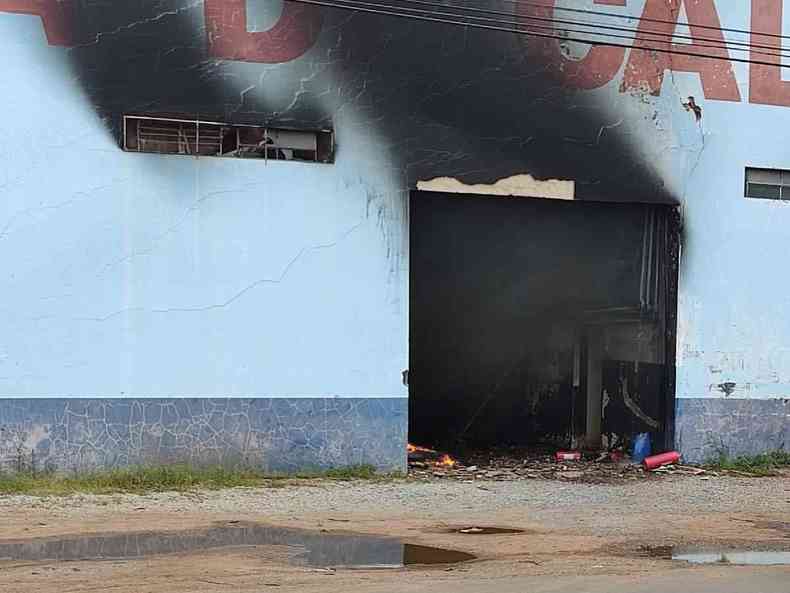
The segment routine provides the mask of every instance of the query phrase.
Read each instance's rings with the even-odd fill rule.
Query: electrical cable
[[[659,37],[654,41],[661,41],[662,36],[668,40],[683,39],[695,42],[706,41],[738,51],[744,51],[735,46],[765,49],[783,52],[784,50],[780,46],[759,44],[748,42],[726,40],[672,33],[668,33],[652,30],[641,30],[625,27],[580,21],[569,20],[543,16],[516,14],[504,11],[465,6],[444,4],[423,0],[401,0],[405,3],[466,12],[486,14],[519,19],[517,20],[546,22],[556,24],[565,24],[605,30],[609,30],[644,35],[649,35]],[[633,37],[613,35],[613,37],[630,39]],[[469,16],[464,14],[463,16],[480,20],[490,20]],[[569,29],[561,28],[566,31],[583,33],[585,31],[573,31]],[[516,24],[518,23],[502,21],[503,24]],[[774,54],[759,52],[763,55],[772,55]],[[685,22],[676,24],[686,26]],[[416,10],[418,9],[405,8],[405,10]],[[790,56],[784,53],[780,55]]]
[[[419,21],[453,25],[541,38],[546,38],[585,43],[596,46],[621,47],[627,49],[635,49],[659,53],[697,57],[714,60],[761,65],[783,68],[790,67],[778,62],[772,62],[732,57],[728,58],[701,53],[680,51],[670,49],[644,46],[635,48],[630,44],[592,40],[529,31],[523,29],[502,27],[491,25],[446,19],[401,12],[397,12],[397,8],[390,6],[385,6],[394,10],[382,10],[360,6],[356,6],[350,3],[341,3],[324,0],[289,0],[299,3],[387,16],[391,16]]]
[[[611,37],[615,39],[624,39],[632,42],[639,41],[650,43],[670,43],[675,38],[695,40],[697,47],[703,48],[720,49],[745,52],[749,52],[753,55],[760,55],[772,57],[785,57],[790,58],[790,53],[785,53],[784,49],[763,45],[757,45],[735,42],[728,42],[710,38],[695,38],[690,36],[669,34],[651,31],[641,31],[620,27],[601,27],[595,24],[536,17],[517,17],[526,20],[537,20],[541,22],[562,23],[573,23],[582,26],[632,32],[634,36],[614,34],[606,32],[588,31],[563,27],[558,31],[554,25],[534,25],[517,21],[507,21],[485,17],[472,16],[462,13],[456,13],[405,7],[400,9],[411,13],[450,17],[458,17],[477,21],[492,22],[500,25],[517,26],[521,25],[558,32]],[[452,7],[422,0],[402,0],[408,3],[426,6],[434,6],[464,11],[468,9]],[[389,5],[361,0],[350,0],[357,6],[362,6],[380,8],[394,8]],[[475,12],[479,12],[499,14],[506,16],[516,16],[501,12],[476,9]],[[649,34],[662,37],[666,39],[648,39],[637,34]],[[756,47],[777,50],[781,53],[757,51]],[[699,43],[699,41],[710,41],[714,43]],[[745,47],[732,47],[737,45]]]
[[[627,15],[609,12],[586,9],[571,8],[555,6],[553,11],[559,11],[584,14],[595,16],[602,16],[623,19],[664,24],[677,24],[673,21],[648,17]],[[782,39],[790,39],[790,36],[779,34],[765,32],[751,31],[742,29],[719,27],[697,23],[683,23],[691,27],[750,35],[757,35]],[[543,9],[552,8],[544,4],[523,0],[498,0],[509,4],[530,6]]]

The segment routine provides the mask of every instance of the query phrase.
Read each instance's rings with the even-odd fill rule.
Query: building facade
[[[462,436],[528,407],[534,412],[509,434],[531,430],[577,443],[650,430],[690,460],[786,448],[790,410],[790,285],[782,272],[790,211],[783,200],[748,197],[747,172],[767,197],[790,162],[781,131],[790,124],[790,76],[781,66],[789,13],[781,0],[627,0],[490,2],[471,27],[447,7],[338,6],[264,0],[217,0],[126,3],[0,0],[0,49],[4,58],[0,155],[0,284],[0,447],[4,462],[79,469],[169,461],[250,463],[272,470],[372,463],[384,469],[404,469],[411,402],[423,435],[443,416],[414,409],[423,396],[433,412],[454,395],[475,391],[475,404],[454,409],[446,436]],[[537,267],[537,249],[544,263],[569,248],[556,267],[575,281],[535,299],[536,285],[501,284]],[[493,377],[474,387],[451,367],[475,368]],[[460,353],[433,345],[461,341],[487,345]],[[483,291],[427,289],[441,278],[445,286],[479,286]],[[535,323],[557,302],[566,303],[546,326]],[[263,143],[244,144],[239,138],[262,131]],[[462,237],[482,232],[472,254]],[[524,355],[533,374],[516,379]],[[153,129],[169,136],[167,148],[149,135]],[[326,149],[304,152],[308,136]],[[510,401],[497,415],[490,401]],[[541,353],[518,350],[527,341]],[[465,218],[452,222],[456,203]],[[586,220],[599,234],[585,236]]]

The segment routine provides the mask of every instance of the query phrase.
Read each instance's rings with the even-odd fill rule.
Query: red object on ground
[[[645,458],[643,464],[645,469],[650,470],[666,465],[673,464],[679,461],[681,456],[678,452],[674,451],[665,453]]]
[[[555,453],[555,458],[557,462],[564,461],[576,461],[581,460],[581,453],[573,451],[559,451]]]
[[[616,450],[610,452],[610,459],[614,462],[618,462],[624,459],[624,454],[622,451]]]

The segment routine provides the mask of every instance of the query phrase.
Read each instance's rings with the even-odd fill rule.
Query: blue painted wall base
[[[678,397],[676,407],[676,445],[686,462],[697,463],[715,458],[722,452],[729,456],[753,455],[769,451],[788,450],[790,433],[790,399],[739,399],[705,398],[682,399]]]
[[[274,472],[285,472],[372,463],[381,471],[405,471],[408,407],[407,398],[261,398],[239,399],[168,398],[164,399],[0,399],[0,459],[3,469],[34,467],[39,470],[80,471],[177,462],[231,466],[242,464]]]

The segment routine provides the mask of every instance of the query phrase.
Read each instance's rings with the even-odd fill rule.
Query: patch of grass
[[[368,465],[359,465],[342,468],[331,469],[325,472],[325,476],[324,477],[335,480],[347,481],[352,480],[368,480],[377,479],[378,477],[375,467]]]
[[[141,467],[71,475],[43,474],[35,475],[27,473],[0,474],[0,495],[21,494],[40,496],[83,494],[104,494],[127,493],[141,494],[167,491],[182,492],[198,490],[213,490],[240,487],[283,487],[303,479],[352,480],[377,480],[390,479],[395,476],[379,475],[373,466],[361,465],[303,474],[269,474],[253,469],[228,469],[220,467],[197,467],[186,465],[170,465],[166,466]]]
[[[719,454],[718,458],[705,464],[705,468],[717,471],[729,471],[747,474],[757,476],[768,476],[775,475],[777,470],[790,467],[790,452],[784,451],[776,451],[753,456],[741,456],[732,458],[722,453]]]
[[[357,480],[380,481],[390,481],[396,479],[406,477],[402,473],[379,473],[374,466],[365,464],[342,467],[326,470],[300,471],[296,473],[289,473],[269,474],[268,478],[274,480],[319,480],[348,481]]]

